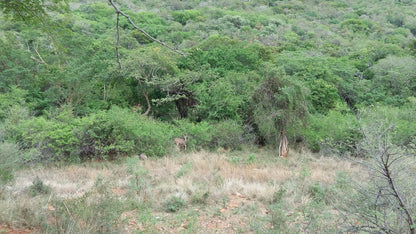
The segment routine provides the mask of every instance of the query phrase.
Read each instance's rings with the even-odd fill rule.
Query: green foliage
[[[374,85],[379,88],[376,90],[384,92],[385,103],[391,105],[396,105],[398,106],[403,105],[407,97],[412,96],[416,96],[415,90],[416,86],[416,63],[413,57],[404,57],[388,56],[387,58],[379,60],[378,63],[371,68],[375,75],[374,80]]]
[[[51,188],[43,183],[43,181],[38,177],[37,177],[32,181],[32,185],[30,187],[29,185],[28,191],[31,196],[34,197],[40,194],[48,194],[51,192]]]
[[[394,130],[393,128],[390,132],[391,138],[392,143],[401,146],[409,148],[414,148],[416,141],[415,135],[416,137],[416,111],[414,103],[409,103],[401,107],[383,106],[376,106],[369,108],[364,108],[360,110],[360,124],[364,127],[370,126],[375,123],[383,123],[383,125],[394,126]]]
[[[316,79],[309,83],[311,93],[310,96],[312,104],[315,110],[319,113],[326,114],[331,109],[335,108],[336,104],[336,103],[340,101],[339,96],[337,92],[338,91],[335,86],[329,83],[322,79]]]
[[[41,155],[36,155],[41,158],[32,158],[27,160],[36,162],[43,161],[53,161],[57,160],[68,159],[75,154],[79,139],[76,138],[75,133],[77,129],[77,120],[73,120],[71,113],[64,110],[61,114],[50,119],[43,117],[21,120],[10,133],[8,137],[17,141],[26,149],[35,148],[41,152]]]
[[[262,69],[264,80],[253,96],[253,117],[254,123],[258,128],[260,136],[265,139],[267,143],[277,145],[281,131],[285,131],[292,137],[300,133],[299,129],[304,123],[308,114],[308,100],[309,90],[305,87],[301,81],[290,79],[282,70],[271,66],[268,66]]]
[[[222,147],[226,149],[230,149],[234,150],[236,149],[240,149],[241,145],[247,143],[251,143],[254,141],[254,137],[253,133],[247,132],[248,129],[244,129],[239,122],[231,120],[227,120],[214,124],[213,137],[211,141],[211,147],[214,148]]]
[[[66,0],[55,0],[46,2],[41,0],[26,0],[22,1],[0,1],[0,9],[9,17],[13,19],[20,20],[27,22],[36,23],[41,23],[45,22],[45,18],[49,19],[48,13],[52,11],[58,11],[56,12],[64,11],[68,9],[68,4]]]
[[[6,184],[9,182],[13,181],[14,177],[14,173],[16,169],[18,169],[21,164],[22,152],[21,152],[16,144],[4,142],[0,142],[0,190],[1,192],[2,185]]]
[[[324,202],[325,198],[326,191],[325,190],[319,182],[315,182],[311,187],[309,192],[314,201],[318,203]]]
[[[353,31],[354,32],[365,32],[365,33],[371,30],[372,24],[369,20],[352,19],[348,19],[344,21],[340,24],[341,28],[347,28]]]
[[[188,136],[187,145],[188,148],[199,150],[203,148],[212,149],[216,149],[220,147],[228,149],[237,149],[244,143],[253,142],[253,137],[252,133],[245,132],[243,128],[238,122],[231,120],[223,121],[217,123],[213,122],[208,122],[192,123],[188,121],[178,121],[178,131],[174,134],[178,137],[185,134]]]
[[[192,194],[192,202],[193,204],[197,204],[206,205],[207,203],[207,201],[209,197],[209,193],[208,191],[202,192],[203,191],[198,191]]]
[[[126,163],[128,168],[127,171],[131,176],[130,181],[130,185],[132,190],[138,194],[141,193],[145,196],[146,196],[147,182],[148,171],[141,166],[138,157],[133,157],[128,159]]]
[[[176,11],[172,13],[172,16],[174,20],[182,24],[183,25],[185,25],[189,20],[193,20],[194,21],[200,16],[200,12],[197,10],[187,10],[183,11]]]
[[[254,93],[260,79],[258,75],[254,73],[249,73],[247,74],[234,72],[230,72],[226,76],[218,78],[214,83],[212,80],[204,79],[204,82],[195,87],[195,97],[199,103],[195,107],[194,115],[195,115],[200,119],[209,119],[218,121],[230,119],[238,121],[247,117],[248,105],[252,96]]]
[[[82,158],[110,156],[112,158],[118,156],[143,153],[149,156],[164,156],[168,151],[168,146],[165,144],[172,139],[172,132],[168,124],[160,122],[141,116],[126,109],[122,109],[118,107],[114,107],[107,111],[101,111],[94,114],[81,120],[81,130],[77,135],[80,140],[80,157]]]
[[[281,188],[273,194],[273,200],[271,205],[269,206],[271,218],[271,223],[274,230],[279,231],[283,231],[287,230],[287,225],[288,219],[284,209],[284,201],[283,199],[286,193],[287,192],[285,188]]]
[[[166,200],[164,205],[165,207],[165,211],[168,212],[176,212],[185,207],[186,207],[187,204],[185,200],[184,200],[179,196],[171,196],[167,201]]]
[[[216,36],[212,36],[202,43],[199,48],[192,51],[192,56],[186,57],[181,61],[180,67],[195,70],[202,66],[202,65],[209,64],[211,68],[223,75],[228,71],[232,71],[243,72],[256,69],[263,60],[269,59],[269,54],[267,49],[260,45],[256,44],[248,44],[248,43],[226,37]]]
[[[16,109],[25,104],[25,98],[28,92],[15,86],[12,86],[9,92],[5,93],[4,94],[0,93],[0,121],[5,121],[6,117],[10,117],[12,111],[16,108]]]
[[[319,151],[322,147],[337,151],[339,153],[356,153],[356,145],[361,139],[358,122],[355,116],[350,113],[343,113],[336,110],[332,110],[326,115],[319,114],[310,116],[309,119],[309,125],[305,133],[306,139],[312,150]]]
[[[189,119],[191,136],[189,143],[192,149],[224,147],[236,149],[243,143],[252,142],[254,137],[261,143],[275,144],[279,129],[285,128],[290,141],[301,136],[301,128],[307,125],[307,113],[326,116],[337,107],[346,105],[353,110],[372,105],[404,106],[415,96],[414,43],[416,32],[415,4],[411,0],[390,2],[373,0],[345,2],[341,1],[268,1],[212,1],[201,4],[195,1],[129,1],[120,3],[119,7],[128,14],[134,23],[154,37],[182,51],[191,52],[188,56],[179,57],[133,28],[126,18],[121,17],[119,24],[119,53],[123,70],[119,69],[114,48],[116,44],[115,35],[116,11],[106,2],[73,2],[70,9],[67,1],[24,0],[18,2],[2,1],[0,5],[0,117],[6,137],[27,148],[32,148],[40,154],[38,160],[49,158],[54,160],[116,156],[144,152],[149,155],[164,155],[167,151],[152,137],[124,128],[140,129],[139,125],[117,125],[116,121],[123,123],[123,116],[118,119],[104,117],[115,104],[125,109],[140,103],[142,113],[151,107],[147,114],[158,120]],[[318,132],[315,137],[312,129],[325,129],[315,121],[307,132],[307,137],[315,150],[325,138],[344,138]],[[58,120],[56,113],[65,108],[71,109],[71,121]],[[102,132],[91,124],[104,124]],[[350,131],[348,138],[356,138],[355,133]],[[277,72],[276,66],[284,72]],[[169,133],[163,136],[174,137]]]
[[[182,165],[178,172],[176,173],[174,177],[177,178],[179,178],[183,176],[191,170],[192,170],[192,166],[193,167],[192,163],[187,163],[183,165]]]
[[[26,148],[35,148],[40,150],[41,154],[37,158],[33,158],[29,161],[80,160],[95,158],[114,158],[118,156],[143,153],[149,156],[160,156],[165,155],[168,151],[168,147],[165,143],[170,141],[172,135],[167,124],[155,121],[131,112],[130,110],[114,107],[107,111],[101,111],[86,117],[80,118],[74,118],[70,111],[64,111],[58,115],[50,118],[40,117],[23,120],[9,132],[8,138],[19,141]]]

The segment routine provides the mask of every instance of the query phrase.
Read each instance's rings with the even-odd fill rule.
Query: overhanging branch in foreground
[[[119,64],[119,65],[121,69],[121,65],[119,51],[119,16],[121,15],[125,17],[133,27],[141,32],[149,38],[154,41],[168,48],[176,53],[177,53],[183,56],[190,55],[189,53],[185,53],[178,50],[159,40],[153,37],[144,30],[139,27],[133,22],[129,16],[119,9],[117,5],[112,1],[114,0],[109,0],[110,3],[116,11],[117,15],[117,42],[116,46],[117,56],[117,61]]]

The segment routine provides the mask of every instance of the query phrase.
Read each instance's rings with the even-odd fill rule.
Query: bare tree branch
[[[114,0],[109,0],[110,3],[116,11],[117,15],[117,57],[119,65],[121,66],[120,60],[118,52],[119,42],[119,16],[120,14],[126,18],[133,27],[141,32],[149,38],[154,41],[168,48],[176,53],[177,53],[183,56],[190,55],[192,54],[186,53],[179,51],[163,42],[153,37],[148,33],[144,30],[139,27],[132,21],[130,17],[118,8],[113,1]]]
[[[116,49],[117,57],[117,61],[119,65],[120,70],[123,70],[122,65],[120,60],[119,45],[120,40],[119,27],[119,17],[120,13],[118,11],[117,13],[117,36]]]

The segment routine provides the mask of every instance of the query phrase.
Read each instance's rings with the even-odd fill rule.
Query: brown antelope
[[[187,147],[186,141],[187,143],[187,135],[183,135],[183,138],[176,138],[174,139],[176,147],[179,149],[183,148],[185,152]]]
[[[288,141],[285,135],[284,136],[284,132],[282,129],[280,137],[279,152],[279,156],[281,157],[285,157],[283,158],[287,157],[287,155],[289,151],[288,145]]]

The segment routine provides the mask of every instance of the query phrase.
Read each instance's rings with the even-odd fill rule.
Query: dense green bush
[[[253,126],[257,127],[258,135],[269,144],[274,145],[278,145],[280,135],[281,131],[285,131],[286,135],[293,140],[296,136],[301,134],[300,130],[305,123],[309,112],[309,89],[305,87],[305,83],[287,76],[283,70],[270,65],[263,68],[262,73],[264,78],[263,82],[254,93],[252,99],[252,114]]]
[[[14,109],[18,108],[25,103],[25,99],[28,92],[15,86],[12,86],[9,92],[4,93],[0,93],[0,121],[4,121],[10,114],[10,112]]]
[[[172,16],[174,20],[184,25],[190,20],[195,20],[200,16],[200,12],[196,10],[186,10],[184,11],[176,11],[172,13]]]
[[[68,159],[75,155],[79,140],[75,136],[75,131],[77,130],[78,124],[77,119],[73,119],[70,113],[64,111],[64,112],[53,118],[38,117],[36,118],[30,118],[22,120],[10,131],[7,137],[16,141],[25,149],[35,148],[42,153],[38,156],[41,158],[33,158],[28,161],[50,161]]]
[[[182,137],[182,135],[187,135],[188,137],[187,141],[187,145],[190,149],[194,149],[199,150],[204,148],[208,148],[211,146],[213,127],[214,126],[205,121],[199,123],[195,123],[185,120],[174,122],[177,127],[175,130],[175,137]]]
[[[33,118],[20,121],[6,137],[18,141],[25,149],[34,148],[38,149],[42,153],[36,158],[30,160],[39,161],[72,160],[99,158],[114,158],[118,156],[143,153],[149,156],[160,156],[164,155],[168,152],[169,146],[166,142],[171,142],[172,134],[168,124],[156,121],[146,117],[141,116],[128,110],[117,107],[114,107],[107,111],[101,111],[82,118],[75,118],[70,111],[63,111],[58,115],[50,118],[40,117]]]
[[[45,8],[54,12],[46,18],[48,12],[40,12],[44,19],[41,23],[29,12],[14,5],[6,6],[0,17],[0,120],[3,126],[2,135],[24,148],[33,148],[39,160],[102,157],[141,153],[152,155],[164,155],[172,144],[162,145],[162,141],[169,142],[189,131],[189,149],[225,147],[233,148],[245,141],[247,129],[253,129],[262,143],[275,144],[281,129],[285,129],[291,142],[300,136],[309,112],[317,115],[312,118],[306,136],[315,149],[328,138],[336,142],[347,137],[355,143],[356,132],[332,133],[318,122],[319,116],[331,122],[337,105],[346,105],[354,111],[366,106],[376,105],[403,106],[416,96],[415,69],[415,3],[409,0],[390,2],[386,0],[353,1],[348,4],[341,1],[272,1],[213,1],[201,3],[197,1],[127,1],[118,5],[137,26],[145,30],[151,35],[175,48],[192,54],[179,57],[134,28],[125,17],[119,17],[119,62],[115,53],[116,39],[116,11],[110,4],[98,3],[73,2],[67,11]],[[167,122],[181,117],[190,121],[182,126],[184,131],[166,130],[172,125],[145,119],[123,110],[120,117],[110,107],[116,105],[127,109],[138,103],[143,107],[151,106],[148,116]],[[412,128],[406,129],[400,119],[396,127],[398,142],[411,142]],[[28,17],[26,22],[11,20],[19,12]],[[71,106],[71,112],[56,114],[66,106]],[[279,74],[273,66],[285,71]],[[315,136],[310,129],[317,129]]]
[[[143,117],[136,113],[133,113],[131,110],[114,107],[107,111],[101,111],[81,119],[80,130],[77,134],[80,141],[79,152],[81,158],[109,156],[112,157],[122,155],[143,153],[149,156],[164,156],[168,151],[169,147],[173,134],[170,125],[147,117]]]
[[[338,153],[342,153],[356,154],[356,146],[358,142],[362,137],[359,130],[358,122],[354,114],[348,113],[343,114],[342,112],[335,110],[331,110],[327,115],[317,114],[309,117],[309,124],[304,134],[309,147],[314,151],[318,151],[324,148],[332,150]]]

